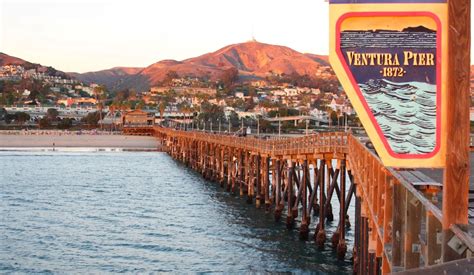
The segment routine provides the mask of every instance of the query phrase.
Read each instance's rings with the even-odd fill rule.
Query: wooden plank
[[[438,243],[438,234],[441,234],[441,230],[442,230],[440,221],[429,212],[427,212],[426,223],[427,223],[426,227],[427,231],[427,242],[426,257],[425,266],[432,265],[440,263],[441,257],[441,243]]]
[[[468,224],[467,211],[468,207],[469,177],[470,161],[469,157],[470,123],[470,12],[470,0],[448,0],[448,35],[449,39],[448,48],[447,80],[446,121],[446,143],[446,165],[444,173],[443,196],[443,218],[442,222],[443,234],[443,245],[442,256],[444,263],[462,257],[449,247],[448,243],[452,236],[449,229],[452,224]]]
[[[392,249],[392,267],[402,267],[402,261],[404,253],[403,247],[405,234],[404,229],[404,216],[406,204],[406,191],[401,184],[395,182],[394,187],[394,191],[392,205],[393,212],[392,213],[393,226],[392,233],[392,238],[393,242]]]
[[[423,173],[419,171],[413,171],[412,174],[418,178],[420,179],[420,184],[421,182],[426,183],[423,185],[437,186],[441,187],[442,185],[442,183],[436,181]],[[414,185],[418,185],[416,184],[414,183]]]
[[[411,193],[407,192],[407,195],[405,203],[406,207],[405,216],[405,224],[404,257],[404,265],[406,269],[416,268],[420,268],[420,247],[416,247],[420,245],[419,236],[421,228],[421,217],[422,205]]]

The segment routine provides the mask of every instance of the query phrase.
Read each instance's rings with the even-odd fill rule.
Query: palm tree
[[[109,112],[112,116],[112,124],[111,131],[113,127],[113,130],[115,130],[115,115],[117,114],[115,114],[117,107],[116,108],[116,103],[112,103],[109,107]]]
[[[103,105],[103,99],[105,99],[105,89],[101,86],[96,86],[95,88],[94,86],[93,93],[94,93],[97,104],[97,106],[99,110],[99,121],[103,122],[102,121],[102,111],[104,106]],[[102,129],[102,124],[101,122],[100,128]]]
[[[161,100],[159,105],[160,119],[163,120],[163,116],[165,111],[168,104],[166,100]]]

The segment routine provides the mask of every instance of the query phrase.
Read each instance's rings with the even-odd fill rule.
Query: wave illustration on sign
[[[429,153],[434,150],[436,139],[436,85],[420,82],[405,82],[397,83],[385,79],[379,80],[372,79],[360,85],[359,86],[373,114],[389,144],[393,151],[400,154],[418,154]]]

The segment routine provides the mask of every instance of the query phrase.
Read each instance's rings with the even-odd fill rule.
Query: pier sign
[[[443,103],[446,56],[446,36],[447,4],[442,1],[403,1],[399,0],[387,1],[363,0],[359,1],[341,0],[332,0],[330,7],[330,26],[331,30],[330,49],[330,62],[384,165],[394,167],[443,167],[445,150],[443,130],[444,116]]]

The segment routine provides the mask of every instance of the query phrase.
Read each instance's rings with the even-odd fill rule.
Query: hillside
[[[31,64],[31,63],[19,58],[8,55],[0,52],[0,66],[11,65],[20,65]]]
[[[303,54],[285,46],[272,45],[253,41],[249,42],[229,45],[214,52],[181,61],[171,60],[165,60],[157,62],[141,70],[138,68],[117,68],[96,72],[91,72],[83,74],[71,74],[76,78],[85,82],[93,82],[106,85],[110,90],[118,90],[128,88],[132,88],[138,90],[147,90],[149,87],[157,84],[164,79],[169,71],[174,71],[181,76],[189,76],[205,78],[216,80],[227,70],[231,68],[236,68],[239,72],[239,76],[243,77],[262,78],[271,73],[278,74],[296,74],[313,76],[319,71],[321,66],[328,66],[327,56],[323,56],[311,54]]]
[[[82,82],[89,83],[98,83],[107,86],[111,90],[115,90],[121,85],[128,80],[130,76],[134,75],[143,70],[143,68],[127,67],[115,67],[110,69],[93,72],[81,73],[83,74],[77,73],[69,73],[69,75],[77,79]]]
[[[70,77],[69,75],[50,66],[44,66],[40,64],[34,63],[12,56],[0,52],[0,66],[11,65],[19,65],[23,67],[27,70],[32,69],[37,69],[41,68],[43,72],[47,75],[52,76],[58,76],[67,79],[71,78]]]

